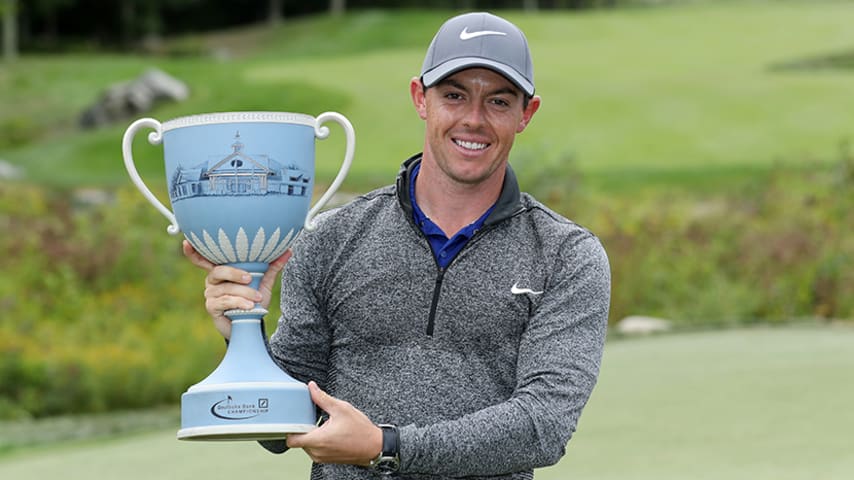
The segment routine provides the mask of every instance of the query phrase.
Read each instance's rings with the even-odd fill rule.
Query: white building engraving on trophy
[[[244,150],[245,145],[240,141],[240,134],[238,130],[231,146],[233,151],[224,157],[219,156],[189,168],[178,165],[170,181],[170,197],[173,202],[200,196],[222,196],[282,194],[292,196],[310,196],[309,190],[311,177],[294,165],[284,166],[266,154],[247,154]]]

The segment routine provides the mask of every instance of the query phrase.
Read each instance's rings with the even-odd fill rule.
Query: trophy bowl
[[[313,218],[335,193],[346,175],[353,158],[355,143],[353,127],[343,115],[327,111],[316,118],[305,114],[281,112],[222,112],[181,117],[163,122],[150,118],[137,119],[126,129],[122,144],[124,163],[133,182],[149,202],[169,220],[168,232],[173,235],[182,232],[197,252],[216,265],[228,265],[248,271],[252,277],[251,286],[257,289],[269,264],[284,253],[303,229],[314,229]],[[176,438],[183,440],[265,440],[285,438],[288,433],[303,433],[315,428],[316,412],[306,385],[288,375],[271,359],[261,326],[266,310],[257,304],[252,310],[229,310],[225,314],[232,322],[232,332],[225,355],[217,368],[199,383],[189,387],[181,399],[181,427]],[[322,124],[332,120],[342,126],[346,139],[344,160],[336,178],[314,206],[309,208],[314,185],[315,140],[327,138],[330,130]],[[148,142],[154,146],[162,143],[168,192],[172,210],[163,205],[139,177],[132,155],[133,140],[138,130],[149,129]]]

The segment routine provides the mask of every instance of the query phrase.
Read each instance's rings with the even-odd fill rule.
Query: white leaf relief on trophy
[[[228,261],[224,254],[221,252],[216,242],[205,229],[202,231],[205,244],[214,258],[218,261],[213,263],[223,264],[228,263]]]
[[[244,262],[249,262],[249,245],[247,236],[243,228],[239,227],[235,241],[235,245],[236,255],[239,261]]]
[[[294,231],[292,228],[285,237],[279,244],[276,249],[272,252],[268,261],[271,262],[283,254],[287,249],[290,245],[292,237]]]
[[[270,263],[270,257],[278,243],[279,238],[280,234],[280,229],[278,226],[272,235],[261,253],[258,261]]]
[[[264,228],[260,227],[253,240],[249,255],[248,261],[252,262],[257,261],[262,250],[266,239],[265,234]]]
[[[236,262],[238,261],[233,248],[231,242],[221,227],[218,232],[218,236],[220,248],[229,262]]]
[[[212,253],[206,246],[202,240],[194,232],[190,232],[191,242],[193,246],[201,255],[207,259],[212,262],[216,262],[216,257]]]

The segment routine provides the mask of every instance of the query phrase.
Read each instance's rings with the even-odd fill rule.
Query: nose
[[[476,128],[480,126],[484,123],[484,106],[479,102],[470,102],[463,118],[463,125],[470,128]]]

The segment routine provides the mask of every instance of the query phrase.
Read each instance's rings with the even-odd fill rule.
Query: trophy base
[[[291,382],[242,382],[222,384],[199,384],[192,387],[182,396],[182,427],[177,434],[178,440],[217,441],[263,440],[284,439],[289,433],[305,433],[315,429],[316,411],[306,386],[291,379]]]
[[[305,433],[315,428],[317,413],[307,385],[300,382],[290,376],[275,363],[266,348],[260,317],[266,311],[259,308],[248,311],[236,311],[228,312],[232,322],[232,333],[225,356],[220,364],[209,376],[199,383],[190,387],[181,397],[181,428],[176,436],[180,440],[261,440],[282,439],[291,433]],[[255,274],[254,281],[260,280],[260,274]]]
[[[186,428],[179,430],[176,439],[188,441],[252,441],[285,439],[290,433],[306,433],[314,429],[316,425],[302,424],[255,424],[251,425],[239,425],[213,426]]]

